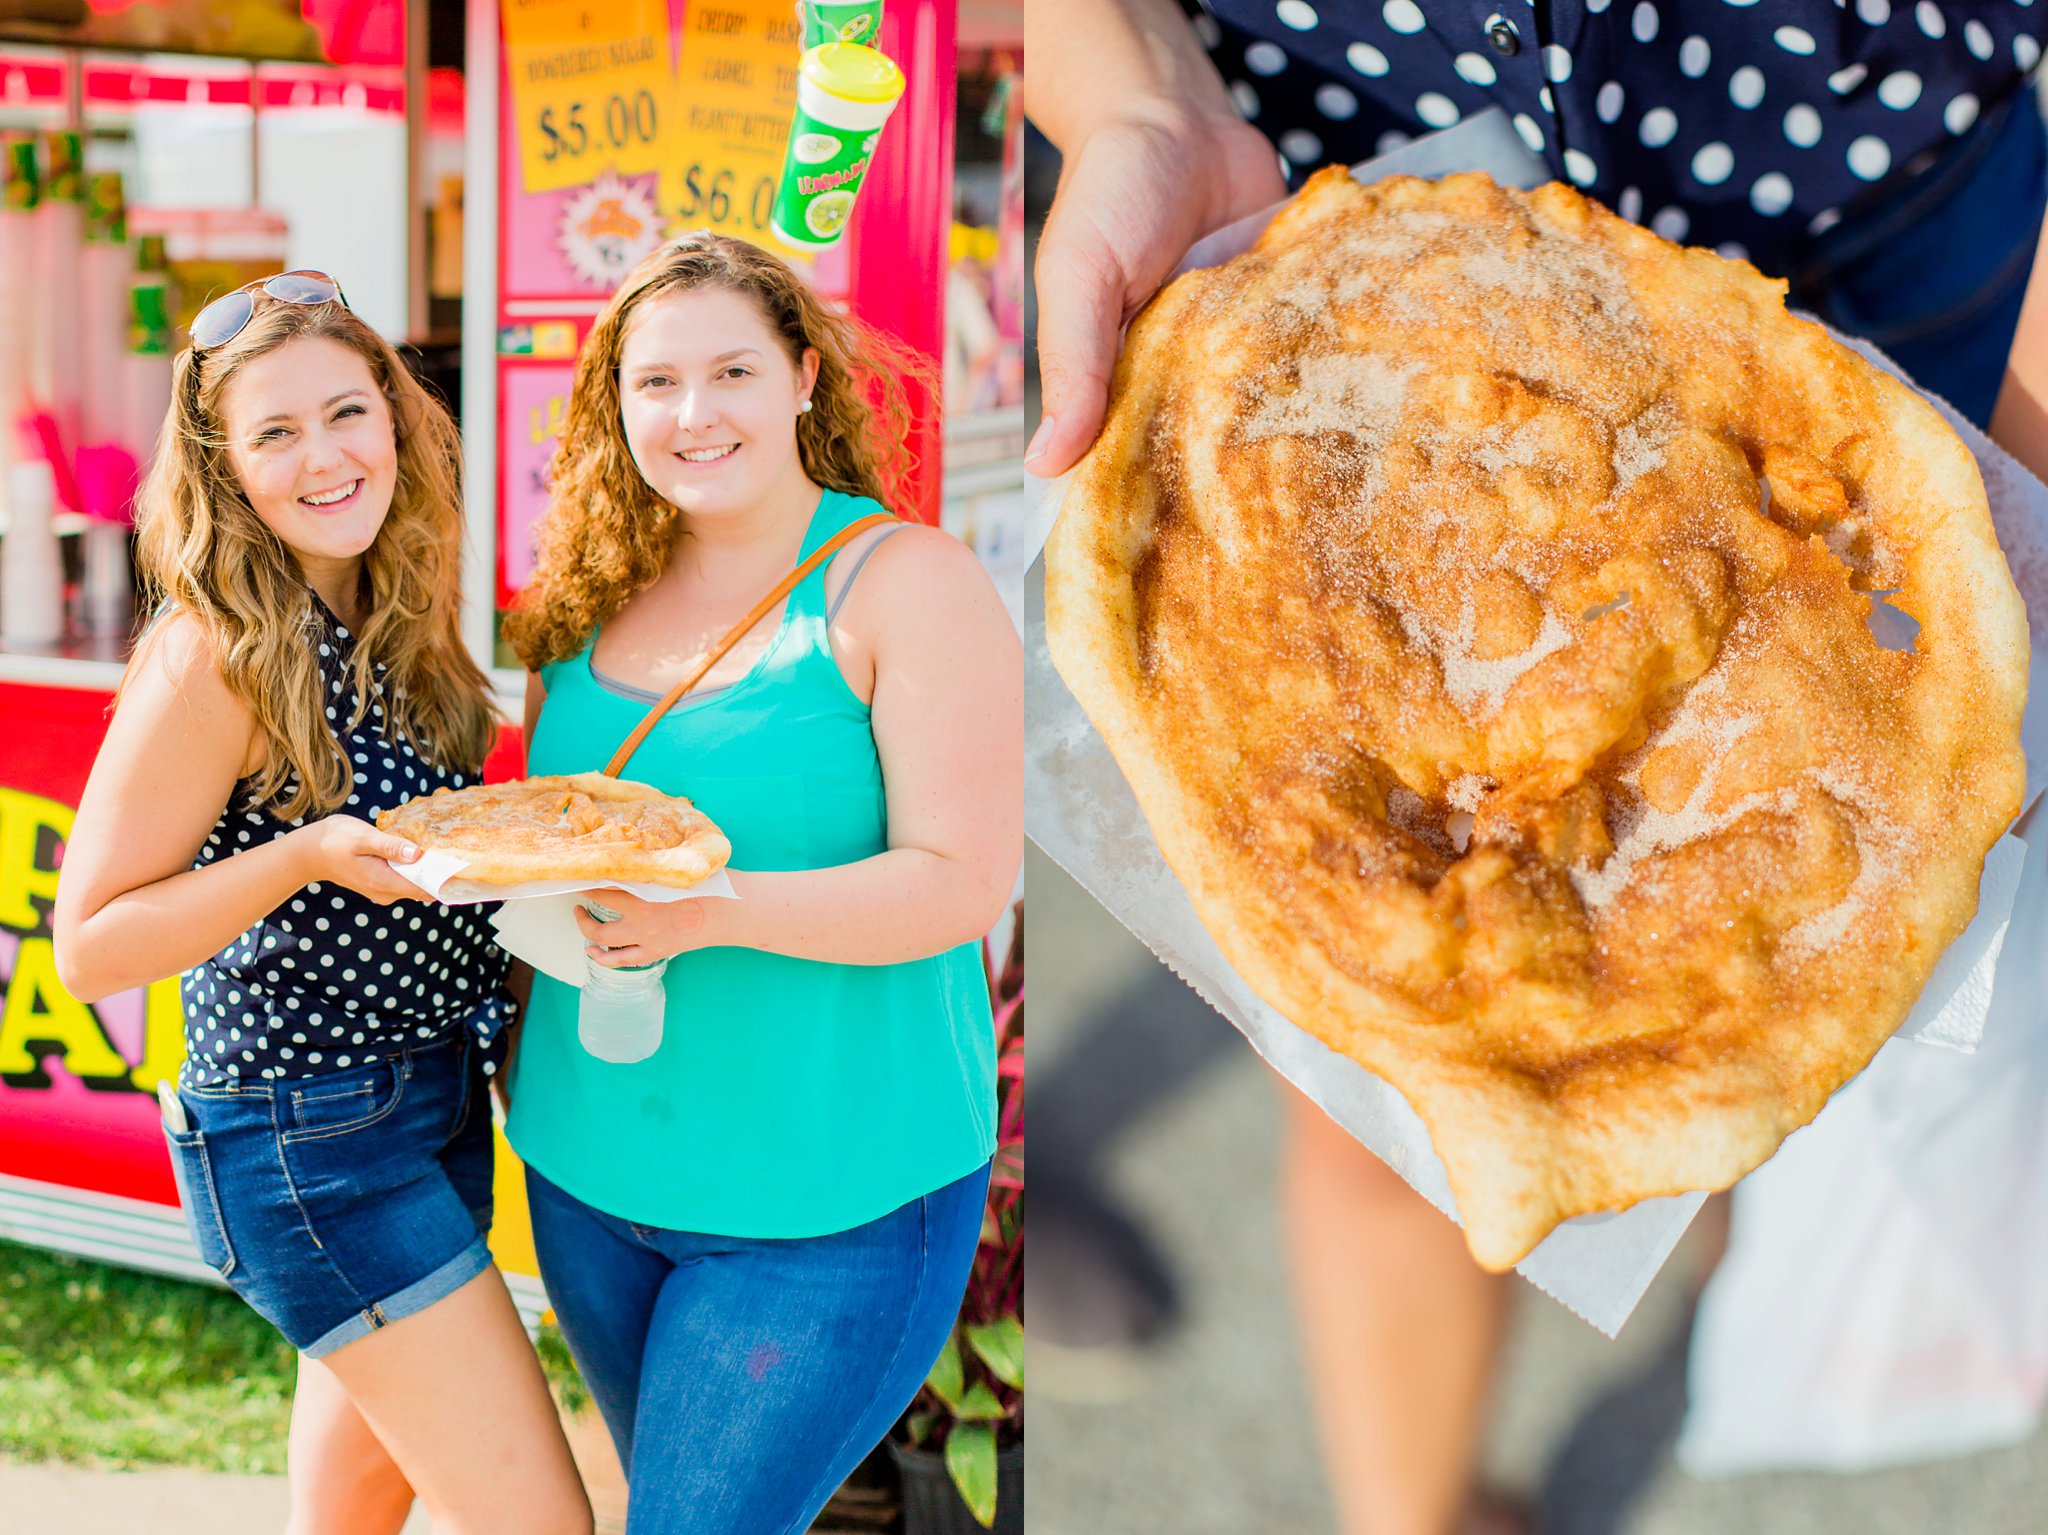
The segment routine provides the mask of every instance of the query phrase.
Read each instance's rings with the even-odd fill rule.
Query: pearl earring
[[[809,413],[812,409],[812,402],[809,398],[805,398],[800,402],[799,413]]]

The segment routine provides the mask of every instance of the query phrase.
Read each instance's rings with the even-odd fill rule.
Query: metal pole
[[[497,322],[500,46],[498,0],[468,0],[464,74],[466,89],[461,417],[467,546],[464,563],[462,633],[479,664],[489,670],[493,657],[498,525],[497,484],[498,433]]]
[[[407,337],[417,343],[427,335],[429,313],[425,168],[430,129],[428,74],[429,26],[429,0],[409,0],[406,9],[407,28],[404,79],[407,156],[406,161]]]

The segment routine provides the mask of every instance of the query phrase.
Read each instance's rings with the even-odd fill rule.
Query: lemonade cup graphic
[[[830,42],[846,42],[873,46],[878,39],[883,13],[883,0],[800,0],[799,11],[802,24],[802,46],[805,50]]]
[[[806,50],[799,71],[798,99],[771,221],[772,232],[784,243],[807,251],[834,247],[842,237],[881,130],[905,89],[905,77],[895,63],[872,48],[833,40]]]

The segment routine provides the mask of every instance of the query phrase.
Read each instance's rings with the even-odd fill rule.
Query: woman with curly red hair
[[[731,838],[737,899],[644,903],[618,891],[599,895],[617,921],[582,920],[592,963],[618,968],[667,962],[664,1037],[648,1060],[611,1065],[578,1048],[576,990],[536,976],[507,1133],[527,1163],[536,1240],[550,1296],[628,1469],[635,1535],[800,1530],[909,1401],[948,1336],[978,1237],[994,1139],[993,1036],[978,943],[1004,909],[1021,855],[1021,652],[1015,630],[974,556],[940,531],[891,520],[859,532],[803,579],[653,728],[624,773],[694,800]],[[636,267],[596,321],[578,366],[539,540],[539,571],[505,632],[528,666],[529,771],[546,775],[601,768],[660,696],[802,561],[884,508],[906,431],[899,354],[825,305],[785,264],[742,242],[699,232],[656,252]]]

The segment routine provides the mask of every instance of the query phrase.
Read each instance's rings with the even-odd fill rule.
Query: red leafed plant
[[[1023,1437],[1024,1331],[1023,1327],[1024,1047],[1023,904],[1017,904],[1009,952],[1000,970],[989,967],[997,1053],[998,1140],[982,1231],[959,1318],[906,1419],[911,1446],[941,1450],[953,1482],[970,1511],[983,1526],[992,1526],[997,1508],[997,1451]]]

